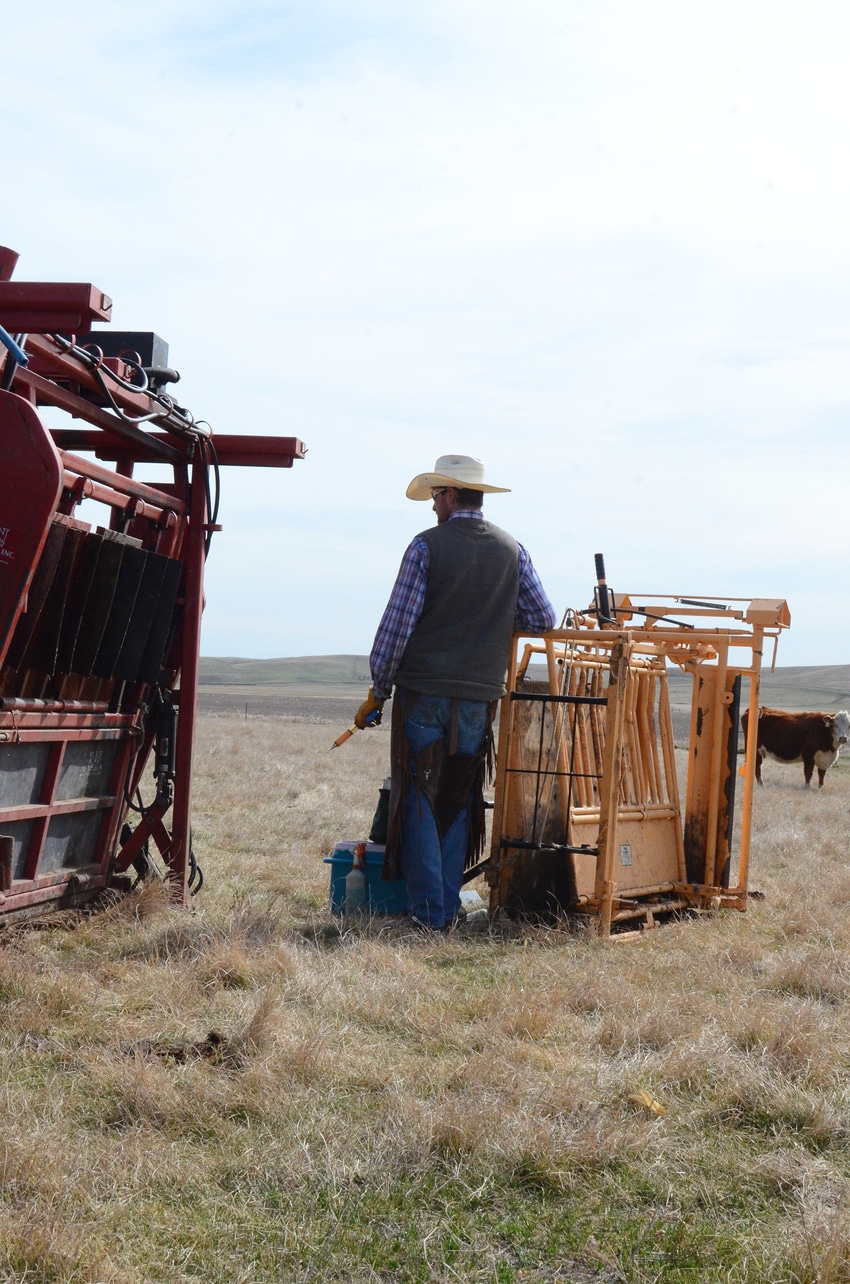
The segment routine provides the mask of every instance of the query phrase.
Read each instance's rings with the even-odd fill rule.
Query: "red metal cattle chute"
[[[190,837],[191,775],[205,556],[216,524],[218,465],[288,467],[305,452],[297,438],[214,435],[164,390],[179,378],[167,365],[167,346],[155,335],[92,331],[93,323],[110,321],[111,300],[91,284],[12,282],[17,254],[0,246],[0,504],[0,918],[89,898],[134,866],[140,870],[151,841],[159,849],[177,902],[188,903],[193,865]],[[134,827],[127,823],[153,750],[155,798],[136,810]],[[58,407],[83,424],[48,427],[37,412],[40,406]],[[135,478],[136,465],[167,464],[171,480],[146,482]],[[85,498],[103,506],[103,527],[81,520],[77,510]]]

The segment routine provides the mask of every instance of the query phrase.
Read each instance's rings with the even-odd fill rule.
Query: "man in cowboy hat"
[[[406,489],[408,499],[432,501],[438,524],[416,536],[406,550],[390,599],[378,628],[370,658],[372,687],[353,720],[361,728],[380,719],[381,708],[396,686],[392,720],[390,818],[383,878],[406,878],[410,916],[420,926],[441,929],[458,917],[464,868],[476,863],[484,842],[483,783],[492,758],[492,722],[498,699],[503,696],[513,630],[539,633],[555,626],[555,614],[526,551],[509,534],[482,518],[483,493],[504,493],[509,489],[485,483],[483,462],[467,456],[447,455],[438,459],[433,472],[417,475]]]

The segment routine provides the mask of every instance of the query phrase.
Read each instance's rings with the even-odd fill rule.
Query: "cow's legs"
[[[815,764],[813,756],[803,756],[804,767],[805,787],[809,788],[810,786]]]
[[[818,768],[818,777],[819,781],[818,788],[820,789],[823,787],[826,771],[825,769]]]
[[[761,750],[757,749],[756,753],[755,774],[757,782],[761,785],[763,785],[761,774],[761,769],[763,758]]]

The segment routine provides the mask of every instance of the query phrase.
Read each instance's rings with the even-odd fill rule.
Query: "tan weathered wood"
[[[612,903],[615,886],[613,879],[613,865],[614,851],[617,840],[619,795],[621,786],[622,732],[625,700],[628,692],[629,669],[627,648],[622,641],[617,641],[611,649],[611,676],[608,683],[605,737],[602,766],[602,781],[595,894],[599,901],[599,934],[606,937],[610,934]]]

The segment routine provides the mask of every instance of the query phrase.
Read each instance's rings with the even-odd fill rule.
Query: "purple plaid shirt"
[[[370,658],[373,693],[379,699],[390,698],[396,672],[408,640],[420,618],[424,606],[429,565],[429,551],[427,543],[421,536],[416,536],[405,551],[396,581],[376,634]],[[541,633],[554,627],[557,618],[527,551],[519,544],[519,585],[514,630]],[[461,510],[452,514],[450,519],[484,519],[480,510]]]

